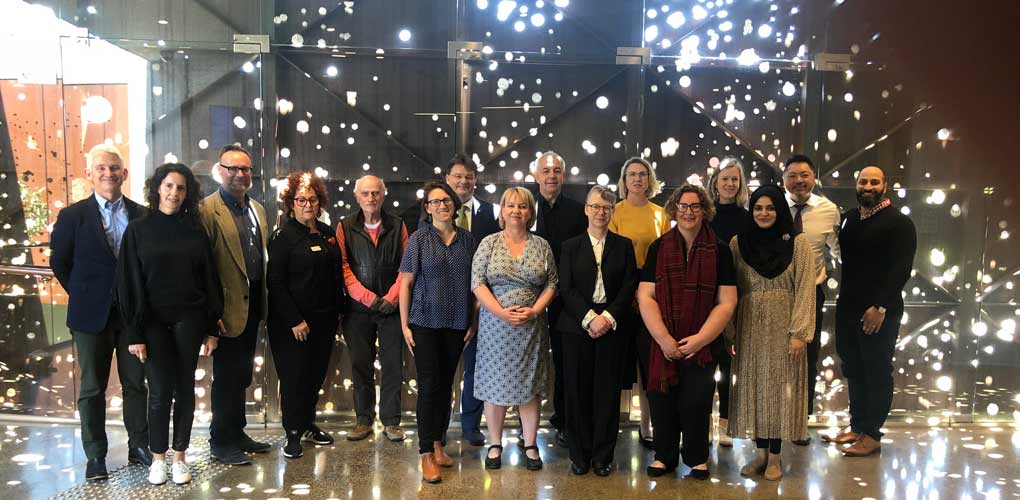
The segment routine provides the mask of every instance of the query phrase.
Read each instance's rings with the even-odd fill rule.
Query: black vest
[[[345,218],[341,223],[344,234],[346,256],[351,270],[362,285],[381,297],[387,293],[397,278],[403,251],[401,244],[401,229],[403,224],[401,219],[381,211],[381,226],[377,244],[373,244],[372,240],[365,228],[363,212],[359,211],[355,216]],[[352,311],[369,312],[369,309],[359,302],[352,299],[349,303]]]

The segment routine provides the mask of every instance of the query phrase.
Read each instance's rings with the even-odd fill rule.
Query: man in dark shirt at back
[[[537,206],[537,220],[533,232],[548,241],[557,262],[559,262],[561,246],[563,242],[585,232],[587,228],[587,218],[582,204],[562,195],[566,165],[562,157],[555,152],[549,151],[539,156],[535,163],[533,174],[539,188],[539,196],[536,196]],[[565,429],[562,359],[562,334],[556,328],[557,321],[562,308],[562,300],[557,296],[548,308],[549,327],[555,376],[553,405],[554,413],[549,419],[552,426],[557,429],[557,441],[562,447],[567,445]]]

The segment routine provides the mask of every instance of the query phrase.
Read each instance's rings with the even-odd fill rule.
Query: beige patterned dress
[[[737,353],[732,362],[733,385],[731,389],[728,432],[731,437],[746,439],[764,438],[788,440],[807,439],[808,391],[806,351],[797,362],[793,362],[789,353],[791,336],[810,342],[814,334],[815,308],[815,262],[808,242],[802,234],[794,240],[794,256],[788,269],[774,279],[763,278],[742,259],[736,236],[730,243],[735,263],[739,296],[734,328],[729,330]]]

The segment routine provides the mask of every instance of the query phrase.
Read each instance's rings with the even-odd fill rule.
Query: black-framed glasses
[[[319,201],[317,197],[309,197],[307,198],[301,197],[294,199],[295,205],[299,206],[318,205]]]
[[[453,205],[453,200],[447,196],[447,198],[427,200],[427,204],[433,208],[438,208],[442,205]]]
[[[700,213],[704,206],[700,203],[686,204],[688,203],[677,203],[677,208],[678,212],[684,212],[689,210],[693,213]]]
[[[251,167],[244,166],[238,167],[240,166],[229,166],[220,164],[222,167],[229,171],[232,175],[245,174],[249,174],[253,171]]]
[[[613,211],[614,207],[613,205],[607,205],[591,204],[586,206],[594,212],[602,212],[609,213]]]

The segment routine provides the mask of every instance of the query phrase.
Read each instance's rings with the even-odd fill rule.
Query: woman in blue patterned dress
[[[523,429],[527,469],[540,470],[543,465],[536,443],[541,398],[548,378],[550,340],[547,333],[546,308],[555,296],[558,279],[554,257],[547,241],[528,232],[536,219],[535,199],[529,191],[518,186],[504,191],[500,204],[499,224],[503,230],[483,239],[475,254],[472,267],[471,289],[482,306],[479,319],[477,355],[475,377],[475,396],[484,402],[491,445],[488,450],[485,465],[487,469],[498,469],[501,465],[503,423],[509,406],[518,406]]]

